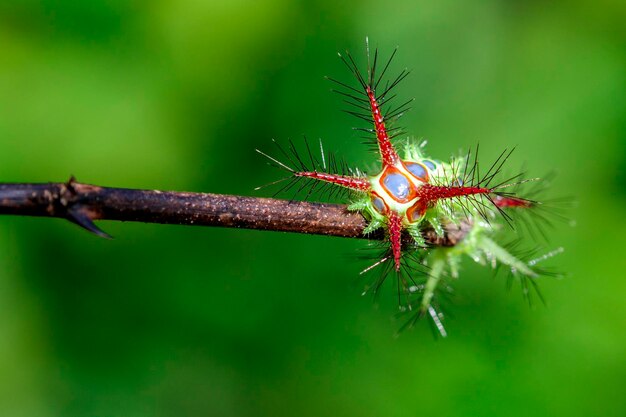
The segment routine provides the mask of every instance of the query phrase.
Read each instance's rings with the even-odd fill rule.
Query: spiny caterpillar
[[[288,149],[276,144],[287,161],[282,161],[256,149],[275,165],[289,172],[288,183],[281,191],[292,188],[302,180],[310,181],[299,187],[311,186],[309,193],[321,183],[350,191],[351,202],[348,209],[362,214],[369,222],[363,233],[368,235],[382,228],[385,232],[387,246],[382,256],[362,273],[378,268],[383,270],[381,276],[365,289],[376,294],[389,274],[395,274],[400,308],[402,312],[414,313],[406,325],[412,326],[418,318],[428,314],[438,332],[446,336],[440,304],[451,288],[444,282],[447,277],[457,278],[461,256],[466,254],[481,264],[504,265],[510,269],[512,278],[519,280],[525,295],[530,300],[531,289],[538,293],[536,278],[542,275],[551,275],[551,271],[538,269],[537,263],[560,252],[561,248],[538,257],[535,250],[514,254],[518,241],[508,245],[497,244],[494,238],[507,223],[512,226],[517,219],[514,212],[546,209],[534,199],[537,189],[525,197],[517,196],[524,183],[537,180],[521,179],[522,174],[504,180],[498,179],[513,149],[504,151],[483,175],[479,173],[478,149],[445,162],[428,157],[423,150],[425,143],[407,139],[400,154],[391,140],[405,134],[403,130],[393,125],[409,108],[410,100],[396,106],[390,105],[396,97],[394,89],[410,72],[404,68],[394,79],[382,82],[397,52],[397,47],[378,73],[379,55],[376,48],[372,58],[366,38],[367,70],[363,75],[349,52],[339,57],[359,83],[356,87],[328,77],[338,88],[333,91],[341,95],[351,108],[347,112],[368,123],[369,127],[355,129],[366,133],[380,156],[381,168],[377,174],[370,176],[359,170],[350,169],[331,154],[325,154],[320,141],[321,159],[314,157],[305,139],[308,157],[301,157],[291,141]],[[442,238],[452,230],[462,230],[463,238],[449,246],[428,245],[423,235],[428,231]],[[545,220],[545,216],[538,212],[538,220]]]

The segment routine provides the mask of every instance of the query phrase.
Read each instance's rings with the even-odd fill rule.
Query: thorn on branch
[[[78,205],[72,205],[67,211],[67,219],[78,225],[88,231],[98,236],[108,239],[112,239],[112,236],[108,234],[95,225],[91,217],[89,210],[85,207]]]

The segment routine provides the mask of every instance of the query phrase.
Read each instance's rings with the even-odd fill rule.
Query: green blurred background
[[[403,122],[412,136],[429,138],[429,153],[442,159],[479,141],[486,161],[508,146],[518,145],[510,167],[526,163],[532,174],[558,170],[554,195],[574,195],[579,204],[570,213],[577,226],[560,225],[550,231],[552,244],[566,249],[554,262],[568,277],[541,283],[548,305],[528,308],[518,290],[506,291],[503,277],[467,261],[456,287],[457,296],[447,323],[449,339],[434,340],[426,323],[394,339],[396,302],[390,287],[375,306],[369,297],[361,297],[359,241],[269,232],[101,222],[116,240],[101,240],[62,220],[0,217],[0,416],[411,416],[416,415],[527,416],[626,416],[626,263],[624,259],[626,228],[626,7],[622,1],[495,1],[291,2],[283,0],[237,1],[14,0],[0,2],[0,182],[65,181],[72,173],[81,181],[103,185],[268,196],[271,190],[253,191],[254,187],[282,176],[254,152],[255,148],[271,149],[270,139],[319,138],[356,166],[369,166],[373,158],[350,128],[359,122],[344,114],[324,75],[351,80],[335,53],[348,48],[361,58],[365,35],[385,53],[400,45],[395,69],[410,68],[413,74],[400,86],[400,96],[417,98]]]

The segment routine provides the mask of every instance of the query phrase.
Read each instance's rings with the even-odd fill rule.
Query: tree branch
[[[65,218],[102,237],[111,237],[93,224],[93,220],[113,220],[152,223],[227,227],[292,232],[354,238],[364,238],[363,231],[368,223],[362,215],[347,210],[345,205],[318,203],[202,193],[178,192],[114,188],[83,184],[72,178],[66,183],[8,183],[0,184],[0,214]],[[453,246],[465,236],[471,226],[468,221],[457,226],[448,224],[445,236],[439,237],[431,230],[425,230],[424,235],[428,243],[439,246]],[[380,230],[366,238],[384,240],[384,233]]]

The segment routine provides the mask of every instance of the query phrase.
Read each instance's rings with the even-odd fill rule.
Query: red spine
[[[529,208],[534,204],[530,201],[513,197],[507,197],[497,196],[494,198],[494,202],[497,207],[504,208]]]
[[[489,194],[493,191],[489,188],[465,186],[458,187],[440,186],[426,184],[418,189],[418,197],[423,201],[429,203],[437,200],[457,197],[484,194]]]
[[[351,189],[362,191],[369,191],[371,187],[370,183],[367,179],[355,177],[337,175],[320,172],[298,172],[294,175],[301,177],[307,177],[331,183]]]
[[[402,228],[401,219],[396,212],[390,211],[388,218],[388,222],[389,236],[391,243],[392,250],[395,267],[396,271],[400,271],[401,251],[401,236]]]
[[[379,148],[384,165],[388,165],[393,166],[398,162],[399,158],[397,153],[393,147],[389,138],[385,125],[383,115],[381,114],[379,106],[374,93],[368,85],[366,90],[369,100],[375,127],[376,134]]]

